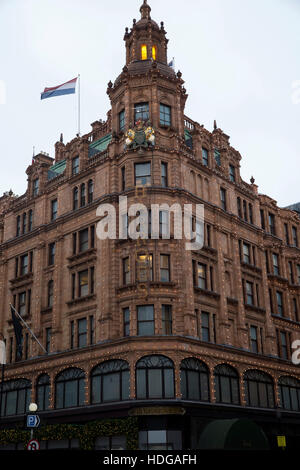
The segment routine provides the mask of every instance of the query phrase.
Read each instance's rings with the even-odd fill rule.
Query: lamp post
[[[34,413],[36,413],[38,409],[38,405],[37,404],[32,402],[32,403],[29,404],[29,412]],[[33,438],[33,428],[31,428],[31,441]]]

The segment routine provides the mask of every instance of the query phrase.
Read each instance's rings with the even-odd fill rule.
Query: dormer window
[[[77,156],[72,159],[72,175],[77,175],[79,172],[79,156]]]
[[[35,178],[33,181],[33,196],[37,196],[39,192],[39,178]]]
[[[214,153],[215,162],[217,166],[221,166],[221,158],[220,153],[218,149],[216,149],[215,148]]]
[[[143,60],[147,60],[147,45],[142,45],[141,48],[141,59]]]
[[[155,60],[157,59],[157,48],[156,46],[152,46],[152,59]]]

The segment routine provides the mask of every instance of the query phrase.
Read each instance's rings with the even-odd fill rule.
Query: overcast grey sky
[[[214,118],[222,130],[231,137],[230,142],[242,154],[241,175],[247,182],[253,174],[260,192],[272,196],[281,207],[300,200],[299,188],[300,126],[300,64],[300,0],[149,0],[152,18],[158,22],[164,21],[169,41],[169,61],[174,55],[177,69],[181,70],[189,96],[186,107],[187,115],[212,131]],[[133,18],[140,18],[140,0],[0,0],[0,90],[6,89],[6,102],[0,105],[0,154],[1,158],[0,195],[11,188],[16,194],[22,194],[27,186],[25,170],[31,162],[33,145],[38,153],[41,149],[54,157],[54,145],[63,131],[65,143],[74,138],[77,131],[76,95],[63,96],[41,101],[40,94],[44,87],[53,87],[81,74],[81,133],[89,132],[91,123],[98,119],[105,119],[110,106],[106,91],[108,81],[116,78],[125,63],[124,31],[126,26],[131,27]]]

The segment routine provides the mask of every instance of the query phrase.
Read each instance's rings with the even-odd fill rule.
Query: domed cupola
[[[166,32],[162,21],[160,28],[157,23],[151,19],[151,7],[148,5],[147,0],[144,1],[140,9],[141,18],[137,23],[135,19],[133,21],[133,25],[130,31],[126,28],[124,39],[126,46],[126,66],[130,66],[133,62],[144,62],[145,68],[147,68],[147,61],[156,61],[159,63],[167,65],[167,46],[168,40],[166,37]]]

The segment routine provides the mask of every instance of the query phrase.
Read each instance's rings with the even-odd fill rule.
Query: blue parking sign
[[[27,427],[29,428],[33,428],[38,427],[40,423],[40,419],[38,415],[28,415],[27,418]]]

